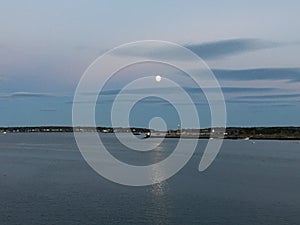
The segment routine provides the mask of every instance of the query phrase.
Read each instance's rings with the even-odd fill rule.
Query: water
[[[300,144],[295,141],[257,141],[253,145],[251,141],[226,140],[217,158],[208,170],[202,173],[197,170],[206,141],[200,139],[198,148],[189,163],[176,175],[163,183],[146,187],[129,187],[116,184],[106,180],[93,171],[85,162],[76,146],[73,135],[69,133],[42,133],[38,134],[12,134],[0,135],[0,225],[27,224],[62,224],[66,225],[71,224],[178,224],[250,224],[300,224]],[[176,143],[176,139],[169,139],[162,143],[159,153],[149,154],[128,152],[114,141],[110,134],[102,136],[114,154],[125,161],[137,164],[147,164],[168,156]],[[148,139],[154,142],[158,140]]]

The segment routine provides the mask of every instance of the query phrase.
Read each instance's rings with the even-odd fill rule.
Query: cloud
[[[41,112],[56,112],[57,110],[58,109],[54,109],[48,108],[50,109],[44,108],[46,109],[40,109]]]
[[[50,97],[54,97],[54,95],[46,93],[42,93],[26,92],[12,92],[14,93],[4,94],[0,95],[0,98],[33,98]]]
[[[240,81],[261,80],[288,80],[291,82],[300,82],[300,68],[257,68],[253,69],[233,70],[228,70],[214,69],[212,70],[217,79],[222,80],[236,80]]]
[[[166,96],[170,95],[174,97],[175,94],[178,94],[178,88],[167,87],[165,88],[139,88],[127,90],[122,91],[124,95],[121,100],[127,102],[132,102],[136,95],[140,95],[145,96],[142,102],[144,104],[170,104],[165,101],[154,96],[154,94],[158,94],[162,96]],[[257,94],[275,93],[279,89],[274,88],[270,88],[250,87],[246,88],[234,87],[222,87],[222,91],[224,95],[226,101],[231,100],[238,96],[245,96]],[[99,98],[96,104],[110,104],[115,101],[116,97],[121,90],[122,89],[105,90],[100,93],[83,93],[83,95],[99,95]],[[199,87],[183,87],[184,90],[191,96],[192,100],[195,105],[207,105],[207,100],[204,94],[204,91]],[[78,102],[68,101],[65,103],[69,104],[74,104],[72,103],[81,104],[93,104],[93,102],[88,100],[83,101],[76,101]],[[204,90],[211,93],[220,90],[215,88],[209,88]],[[178,99],[177,99],[175,104],[186,104]],[[235,100],[241,102],[247,101],[243,99]]]
[[[239,99],[246,99],[251,100],[268,99],[272,100],[275,99],[277,100],[282,99],[289,99],[300,98],[300,94],[275,94],[271,95],[267,95],[251,96],[240,96],[236,98]]]
[[[226,103],[239,104],[245,104],[251,106],[255,105],[257,106],[266,107],[270,106],[285,107],[293,107],[298,105],[299,107],[299,102],[300,94],[287,94],[281,95],[276,94],[272,95],[266,95],[246,96],[240,96],[236,97],[226,100]]]
[[[226,104],[233,104],[238,105],[242,104],[245,106],[251,107],[255,106],[258,107],[266,107],[264,108],[275,107],[279,108],[284,107],[296,107],[294,106],[298,105],[293,102],[289,102],[281,101],[282,102],[274,101],[263,100],[261,101],[255,101],[241,100],[233,99],[231,100],[226,100]]]
[[[240,94],[245,93],[243,94],[250,93],[260,93],[271,92],[277,90],[274,88],[268,88],[250,87],[221,87],[223,93],[226,94],[235,93]],[[184,88],[186,89],[191,93],[198,93],[203,90],[200,88]],[[205,90],[215,91],[217,89],[215,88],[210,88]]]
[[[198,43],[188,44],[186,43],[180,44],[190,50],[205,60],[209,60],[216,59],[243,53],[262,49],[266,49],[284,46],[287,45],[297,45],[297,43],[280,43],[267,40],[258,39],[250,38],[239,38],[235,39],[230,39],[204,43]],[[170,59],[173,60],[180,60],[182,61],[189,60],[189,58],[182,55],[182,51],[169,45],[162,43],[160,47],[154,42],[152,48],[150,43],[142,48],[135,48],[124,46],[116,52],[111,52],[112,55],[119,57],[133,57],[144,58],[142,57],[152,58],[158,60]]]
[[[152,93],[159,94],[167,94],[178,93],[178,88],[168,87],[164,87],[166,88],[139,88],[124,90],[123,93],[124,94],[132,95],[137,94],[149,95],[150,97]],[[275,88],[270,88],[250,87],[221,87],[223,93],[254,93],[269,92],[274,91],[277,89]],[[81,93],[84,95],[89,95],[110,96],[115,96],[123,90],[120,89],[113,89],[109,90],[103,90],[99,93]],[[190,94],[198,94],[204,92],[202,91],[204,90],[199,87],[182,87],[184,90]],[[216,91],[219,89],[217,88],[206,88],[205,91]]]
[[[212,42],[205,43],[201,44],[193,44],[185,45],[185,48],[186,47],[202,58],[207,60],[210,59],[215,59],[242,53],[252,51],[263,49],[278,47],[282,45],[282,44],[270,41],[263,40],[259,39],[243,38],[239,38],[241,39],[235,39],[223,40]]]

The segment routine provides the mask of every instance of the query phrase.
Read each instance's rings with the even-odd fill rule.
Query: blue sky
[[[224,93],[227,108],[228,126],[272,126],[283,125],[300,126],[300,60],[300,30],[299,1],[260,1],[164,1],[41,1],[34,0],[22,1],[0,1],[0,115],[0,126],[53,125],[72,125],[72,104],[74,92],[81,76],[89,65],[99,56],[109,49],[128,42],[148,39],[171,41],[185,46],[204,59],[218,79]],[[138,126],[146,126],[148,118],[157,114],[166,117],[172,109],[166,104],[150,100],[135,108],[136,116],[132,123]],[[111,104],[106,102],[98,105],[97,119],[98,125],[109,125],[109,112],[107,108]],[[209,126],[209,114],[204,98],[197,108],[203,119],[203,126]],[[191,95],[202,93],[198,90],[176,77]],[[108,85],[111,90],[119,91],[122,82],[117,78]],[[168,118],[170,124],[177,124],[176,112],[173,117]],[[127,80],[133,79],[138,70],[126,75]]]

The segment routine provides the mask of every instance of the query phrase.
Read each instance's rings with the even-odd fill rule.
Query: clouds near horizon
[[[276,42],[259,39],[249,38],[239,38],[237,39],[230,39],[196,44],[188,44],[184,46],[189,49],[202,58],[206,60],[216,59],[237,54],[239,54],[262,49],[281,47],[283,44]]]

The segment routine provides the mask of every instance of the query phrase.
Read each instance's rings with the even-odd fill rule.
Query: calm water
[[[118,185],[106,180],[98,175],[86,164],[77,148],[72,134],[14,134],[0,135],[0,225],[25,224],[73,224],[181,224],[228,224],[233,225],[252,224],[300,224],[300,144],[295,141],[258,141],[254,144],[250,141],[236,141],[226,140],[217,158],[209,169],[202,173],[197,170],[206,141],[200,139],[198,148],[192,159],[178,174],[161,184],[145,187],[130,187]],[[134,153],[127,151],[114,141],[111,135],[106,135],[102,137],[110,148],[113,155],[134,164],[147,164],[153,161],[162,159],[170,153],[176,143],[176,139],[169,139],[162,143],[158,152],[154,154]]]

